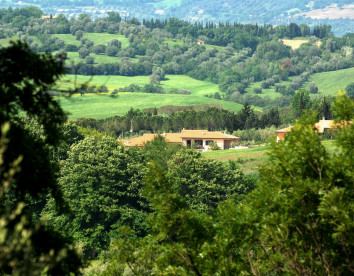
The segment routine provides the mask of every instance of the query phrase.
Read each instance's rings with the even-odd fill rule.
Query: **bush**
[[[65,44],[64,50],[68,52],[77,52],[78,50],[77,46],[72,44],[67,44],[66,46]]]
[[[90,51],[85,47],[81,47],[78,51],[78,53],[81,59],[85,59],[86,57],[90,55]]]
[[[94,62],[95,58],[90,56],[87,56],[85,59],[86,64],[94,64]]]
[[[104,45],[96,45],[92,47],[92,52],[96,54],[98,54],[105,53],[106,49],[106,46]]]
[[[315,83],[311,83],[309,86],[309,90],[311,94],[317,94],[318,92],[318,87]]]
[[[115,56],[117,55],[119,50],[117,46],[109,46],[105,49],[107,50],[105,51],[107,56]]]
[[[269,88],[270,87],[270,83],[266,80],[261,82],[261,87],[265,89]]]
[[[213,151],[216,150],[220,150],[220,148],[217,144],[216,142],[211,142],[209,145],[211,150]]]
[[[286,90],[286,86],[285,85],[277,84],[275,86],[275,91],[283,94],[282,91]]]
[[[254,88],[254,93],[257,94],[261,94],[262,92],[262,88],[258,87]]]

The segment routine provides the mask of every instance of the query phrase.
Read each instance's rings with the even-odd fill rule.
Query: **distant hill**
[[[63,13],[67,16],[75,16],[79,13],[84,12],[88,13],[95,17],[104,16],[108,10],[118,11],[123,17],[129,18],[133,17],[148,19],[152,17],[163,19],[174,17],[191,21],[211,21],[215,22],[226,21],[244,23],[258,23],[260,24],[269,23],[277,25],[293,22],[298,24],[305,23],[311,25],[315,25],[328,24],[332,25],[332,30],[337,35],[342,35],[349,32],[354,32],[354,0],[323,0],[319,1],[301,0],[216,0],[57,0],[29,0],[25,1],[12,1],[14,6],[18,6],[30,4],[35,4],[41,6],[47,13]],[[10,4],[10,1],[2,1],[2,3]]]

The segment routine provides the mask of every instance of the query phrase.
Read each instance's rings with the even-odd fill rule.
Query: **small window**
[[[214,141],[212,140],[207,140],[206,143],[206,145],[209,145],[214,143]]]

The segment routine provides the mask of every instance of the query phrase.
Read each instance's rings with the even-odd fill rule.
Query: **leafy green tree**
[[[163,69],[159,67],[155,66],[154,66],[152,70],[152,75],[150,77],[150,83],[155,84],[160,84],[160,81],[165,79],[165,73]]]
[[[76,41],[77,40],[79,40],[80,41],[83,36],[83,31],[79,30],[75,32]]]
[[[111,11],[110,11],[106,13],[108,14],[106,15],[108,15],[106,19],[109,22],[121,22],[122,20],[122,19],[119,13]]]
[[[293,112],[295,118],[299,118],[303,113],[305,110],[309,110],[309,109],[311,105],[309,91],[305,89],[299,89],[295,94],[291,102],[291,105]]]
[[[108,46],[105,51],[106,55],[111,56],[116,56],[118,54],[119,50],[120,49],[116,46]]]
[[[158,135],[153,141],[146,143],[144,147],[142,149],[144,155],[147,160],[152,161],[160,166],[166,170],[168,170],[169,166],[169,161],[176,153],[182,149],[182,146],[177,144],[169,143],[166,142],[163,135]]]
[[[81,47],[78,51],[78,53],[81,59],[84,59],[90,55],[90,51],[89,49],[85,47]]]
[[[146,232],[145,218],[149,208],[141,192],[141,181],[145,171],[145,166],[139,153],[133,150],[128,150],[117,142],[114,138],[106,137],[99,139],[88,137],[73,145],[68,153],[68,158],[62,162],[59,181],[64,197],[73,213],[69,216],[65,214],[61,215],[57,213],[50,200],[42,215],[46,218],[49,224],[56,228],[71,232],[76,242],[84,243],[84,253],[86,258],[95,258],[100,251],[108,246],[111,238],[119,235],[118,228],[123,225],[128,225],[135,230],[137,235],[141,235]]]
[[[0,48],[0,123],[1,127],[0,158],[0,221],[2,221],[0,228],[0,273],[24,275],[37,274],[62,274],[79,273],[81,262],[69,240],[52,229],[43,225],[41,221],[34,222],[29,204],[44,197],[49,193],[53,198],[57,209],[61,212],[65,211],[66,207],[55,179],[56,169],[50,161],[48,147],[58,145],[60,141],[59,128],[66,118],[65,114],[58,104],[47,92],[64,71],[62,62],[56,60],[49,54],[37,54],[32,52],[26,44],[17,41],[7,48]],[[23,128],[18,118],[20,113],[32,116],[37,120],[43,129],[43,139],[39,139],[31,134],[27,129]]]
[[[214,160],[203,158],[198,151],[180,151],[175,154],[168,164],[169,169],[166,176],[172,184],[172,188],[185,199],[189,207],[200,212],[211,212],[217,207],[218,203],[231,197],[236,198],[249,192],[252,188],[251,181],[247,180],[241,170],[235,167],[231,167]]]

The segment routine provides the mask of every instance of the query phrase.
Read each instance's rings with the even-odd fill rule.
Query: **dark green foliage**
[[[303,116],[295,125],[291,133],[287,135],[284,141],[274,144],[269,154],[269,158],[260,171],[260,178],[256,189],[239,202],[228,200],[219,205],[216,213],[210,216],[190,209],[187,203],[189,199],[181,196],[174,189],[175,177],[167,178],[163,170],[152,164],[147,175],[145,191],[154,211],[149,217],[151,228],[150,235],[142,239],[130,239],[132,232],[124,231],[127,238],[114,241],[108,254],[106,273],[120,268],[121,273],[196,275],[241,275],[245,274],[266,275],[300,275],[351,275],[354,268],[353,263],[354,242],[352,238],[354,207],[352,186],[354,178],[353,171],[354,125],[346,123],[353,120],[354,101],[344,96],[339,96],[335,101],[333,112],[337,117],[336,122],[341,123],[337,130],[339,151],[334,153],[327,152],[313,126],[316,117]],[[195,171],[193,164],[189,164],[187,171]]]
[[[286,46],[280,41],[269,41],[258,45],[255,54],[256,57],[262,59],[266,59],[270,61],[274,60],[278,60],[282,58],[286,58],[290,56],[290,47]]]
[[[81,59],[84,59],[90,55],[90,51],[89,49],[85,47],[81,47],[78,51],[78,53]]]
[[[311,105],[310,100],[309,91],[305,89],[300,89],[300,90],[296,92],[292,100],[291,104],[294,115],[295,118],[299,118],[303,113],[304,111],[309,110],[309,109]]]
[[[282,124],[278,109],[274,108],[266,111],[260,116],[246,103],[244,108],[236,114],[218,107],[211,107],[207,106],[200,109],[197,108],[168,106],[161,107],[161,113],[167,113],[155,116],[151,116],[152,109],[146,110],[143,112],[139,110],[134,110],[122,116],[116,116],[104,119],[80,118],[76,121],[79,126],[88,127],[96,129],[101,132],[114,133],[118,136],[129,131],[131,127],[131,122],[133,119],[134,132],[151,132],[155,133],[162,132],[180,132],[183,128],[188,129],[207,129],[213,131],[224,131],[226,128],[230,133],[236,130],[250,128],[265,128],[273,125],[278,126]],[[119,89],[119,91],[123,91],[153,93],[164,93],[159,86],[148,84],[143,87],[132,85]],[[87,92],[87,88],[83,91]]]
[[[69,239],[60,235],[52,229],[44,226],[42,222],[33,222],[30,205],[36,200],[40,200],[50,193],[54,200],[53,204],[61,213],[67,209],[55,180],[56,168],[51,162],[48,146],[57,146],[60,142],[59,130],[66,117],[58,103],[49,96],[48,91],[60,75],[64,73],[62,61],[57,61],[49,54],[39,55],[32,52],[27,45],[18,42],[10,47],[0,49],[0,123],[1,127],[0,158],[0,220],[3,222],[0,227],[0,273],[25,275],[46,273],[53,274],[62,274],[79,273],[81,262]],[[24,128],[19,118],[20,112],[36,119],[42,132],[35,135],[32,130]]]
[[[52,99],[47,92],[57,79],[64,71],[61,63],[54,60],[50,54],[39,55],[32,52],[27,45],[20,43],[16,43],[12,47],[0,49],[0,64],[3,69],[0,75],[0,95],[1,99],[0,108],[0,124],[9,121],[14,122],[19,113],[23,112],[28,115],[36,118],[41,126],[43,126],[45,139],[43,141],[34,139],[30,136],[28,132],[13,125],[10,129],[9,136],[12,138],[8,146],[8,152],[5,158],[7,164],[14,160],[21,154],[30,158],[25,158],[21,164],[21,171],[17,176],[17,184],[18,188],[15,190],[19,199],[23,199],[26,193],[36,196],[50,188],[55,195],[57,192],[54,180],[51,176],[53,173],[53,169],[49,167],[45,147],[45,142],[54,145],[58,143],[60,138],[58,135],[60,126],[67,118],[57,102]],[[44,155],[36,154],[36,153],[39,149],[43,149]],[[36,164],[35,168],[32,164]]]
[[[170,169],[169,162],[170,161],[172,156],[173,156],[182,149],[182,145],[177,144],[169,143],[166,142],[163,135],[158,135],[153,141],[146,143],[146,144],[142,149],[143,153],[145,157],[148,161],[152,161],[160,167],[166,170]]]
[[[345,89],[346,92],[348,96],[353,97],[354,97],[354,83],[352,83],[348,85]]]
[[[247,180],[240,169],[230,167],[214,160],[206,159],[202,158],[200,153],[193,151],[181,151],[176,154],[168,163],[169,170],[166,176],[169,180],[172,186],[171,188],[184,198],[190,208],[202,212],[212,212],[217,207],[218,203],[231,197],[237,199],[248,193],[252,189],[252,185]]]
[[[138,151],[127,150],[114,139],[109,137],[99,140],[93,137],[88,137],[73,145],[68,152],[68,158],[62,162],[59,180],[60,186],[72,212],[69,216],[65,214],[57,215],[51,201],[42,214],[45,217],[49,215],[47,222],[54,227],[72,234],[76,242],[82,242],[85,258],[95,258],[100,251],[108,246],[111,237],[117,237],[120,233],[116,230],[123,225],[128,225],[134,229],[138,235],[144,234],[146,229],[145,219],[146,213],[149,209],[146,201],[141,195],[141,181],[145,171],[145,166]]]

